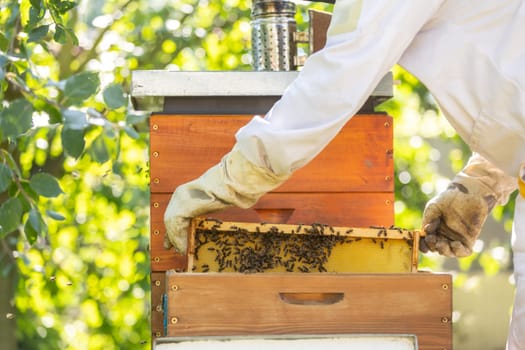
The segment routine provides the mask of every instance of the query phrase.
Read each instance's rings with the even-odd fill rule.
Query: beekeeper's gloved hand
[[[164,215],[164,220],[167,232],[164,243],[166,249],[172,246],[180,253],[186,253],[187,245],[187,231],[191,218],[226,208],[230,206],[237,206],[243,208],[247,208],[255,204],[261,196],[279,186],[287,179],[290,175],[276,175],[271,170],[256,165],[247,160],[235,145],[231,152],[224,156],[220,163],[212,167],[199,178],[178,187],[173,194]]]
[[[465,257],[471,254],[473,246],[489,213],[496,204],[506,204],[510,194],[517,188],[517,182],[515,178],[507,175],[479,155],[475,153],[469,160],[465,167],[454,179],[446,190],[428,202],[423,213],[423,229],[427,235],[420,240],[420,248],[421,252],[436,251],[445,256]]]

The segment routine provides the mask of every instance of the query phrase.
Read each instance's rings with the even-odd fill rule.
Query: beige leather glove
[[[224,156],[220,163],[212,167],[199,178],[178,187],[173,194],[164,215],[164,220],[167,232],[164,243],[166,250],[172,246],[180,253],[186,253],[187,245],[187,231],[191,218],[226,208],[230,206],[237,206],[243,208],[247,208],[255,204],[261,196],[279,186],[287,179],[290,175],[277,175],[268,169],[255,165],[246,159],[235,145],[231,152]]]
[[[475,153],[469,160],[465,167],[454,179],[446,190],[428,202],[423,213],[423,229],[427,235],[420,240],[420,248],[421,252],[436,251],[445,256],[465,257],[471,254],[473,246],[489,213],[496,204],[505,204],[509,196],[517,187],[516,178],[507,175],[479,155]]]

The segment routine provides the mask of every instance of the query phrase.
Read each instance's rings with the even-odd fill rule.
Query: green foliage
[[[64,82],[63,96],[60,103],[64,106],[78,105],[95,94],[99,87],[100,83],[97,72],[81,72],[68,78]]]
[[[2,275],[6,276],[14,262],[20,276],[16,292],[16,331],[20,349],[112,349],[148,347],[149,334],[148,281],[147,233],[149,209],[146,172],[136,170],[145,168],[147,141],[146,115],[131,111],[128,106],[127,75],[105,72],[86,66],[102,53],[99,46],[81,47],[77,36],[84,39],[96,28],[91,26],[85,27],[79,16],[77,2],[54,0],[9,1],[0,8],[0,97],[3,102],[0,108],[0,227]],[[124,3],[110,2],[106,13],[112,13]],[[98,15],[105,15],[100,6]]]
[[[39,173],[32,176],[29,183],[32,189],[38,194],[45,197],[56,197],[63,192],[56,178],[49,174],[45,173]]]
[[[6,164],[0,163],[0,193],[5,191],[9,186],[11,184],[13,175],[11,170]]]
[[[22,204],[18,198],[14,197],[7,200],[0,206],[0,220],[1,224],[0,229],[0,237],[4,237],[9,233],[17,228],[20,224],[21,217],[22,213]]]
[[[123,107],[127,104],[127,100],[124,94],[124,92],[121,86],[117,84],[112,84],[105,88],[103,93],[104,101],[109,108],[116,109]]]
[[[32,120],[33,106],[25,99],[20,98],[13,101],[5,108],[0,111],[0,125],[2,132],[2,139],[11,139],[15,138],[29,130],[32,125]]]

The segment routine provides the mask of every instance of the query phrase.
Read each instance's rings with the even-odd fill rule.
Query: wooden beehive
[[[309,164],[295,173],[285,184],[262,197],[254,207],[247,209],[232,208],[213,214],[215,218],[226,221],[255,222],[265,222],[278,224],[323,222],[339,226],[369,227],[375,225],[390,226],[394,224],[393,143],[392,117],[384,114],[359,114],[347,123],[331,143]],[[164,335],[162,297],[164,290],[165,271],[170,270],[186,271],[188,257],[163,248],[165,229],[163,222],[163,215],[171,194],[177,186],[200,176],[205,170],[219,162],[235,143],[234,133],[251,119],[253,115],[211,115],[153,114],[150,119],[150,164],[151,220],[150,238],[152,298],[152,331],[154,338]]]
[[[452,283],[450,275],[425,273],[393,274],[375,274],[315,273],[309,274],[289,273],[249,274],[239,277],[239,273],[179,273],[169,270],[166,275],[166,287],[167,303],[165,313],[166,336],[175,337],[194,336],[308,334],[412,334],[417,335],[419,350],[436,350],[451,349],[451,338]]]
[[[335,227],[318,223],[306,225],[230,222],[224,222],[214,219],[197,218],[192,221],[188,245],[188,272],[239,272],[243,273],[266,272],[309,272],[394,273],[417,272],[419,231],[405,230],[395,227],[375,227],[363,228]]]

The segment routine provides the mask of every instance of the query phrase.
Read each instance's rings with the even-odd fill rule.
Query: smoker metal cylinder
[[[253,66],[256,71],[288,71],[296,69],[295,60],[296,51],[297,51],[294,35],[296,31],[296,25],[295,18],[296,8],[293,2],[281,0],[254,0],[252,11],[252,46]]]

